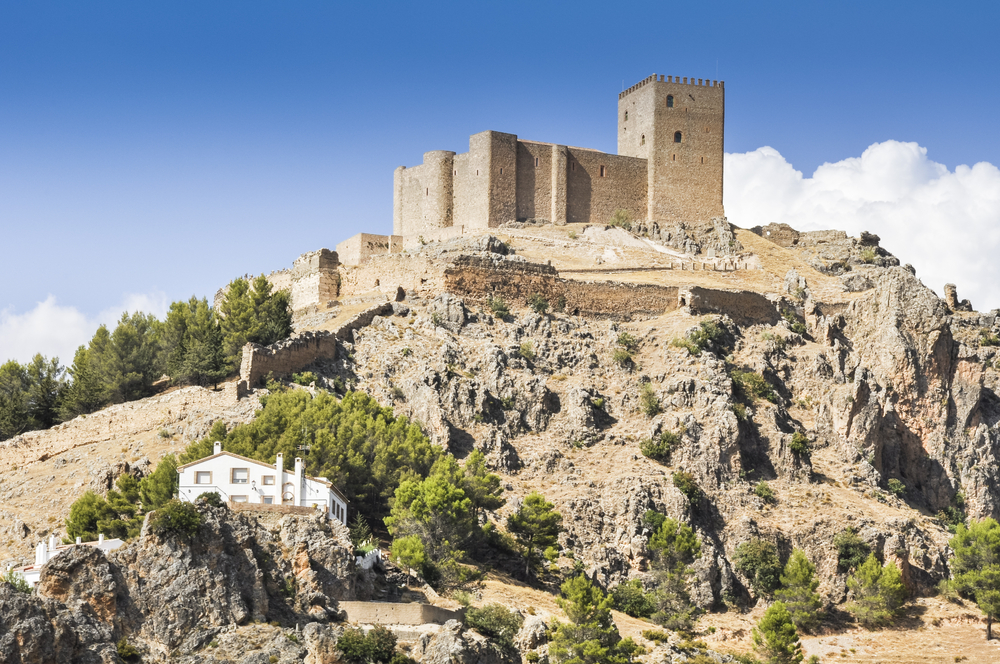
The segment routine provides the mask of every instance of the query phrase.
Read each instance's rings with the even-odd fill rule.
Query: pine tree
[[[803,654],[796,629],[791,616],[784,604],[779,601],[771,605],[765,612],[761,620],[752,632],[752,639],[755,648],[767,664],[797,664],[803,660]]]
[[[141,501],[143,509],[148,512],[159,508],[174,497],[178,482],[176,457],[172,454],[168,454],[161,459],[153,473],[142,479],[139,485],[138,497]]]
[[[584,576],[580,575],[564,582],[560,588],[562,596],[556,601],[572,622],[568,623],[554,623],[552,630],[554,634],[550,643],[550,656],[554,662],[572,664],[623,664],[629,662],[638,648],[630,638],[623,641],[611,615],[611,598]]]
[[[474,512],[477,517],[484,511],[492,511],[498,509],[504,505],[506,501],[502,496],[503,490],[500,477],[488,471],[485,462],[485,455],[479,450],[474,450],[465,460],[462,486],[467,496],[471,499]]]
[[[701,543],[690,526],[670,518],[651,518],[661,524],[650,538],[648,546],[653,556],[653,565],[657,587],[653,594],[656,610],[652,617],[654,622],[676,630],[690,629],[699,612],[692,600],[688,589],[692,572],[690,565],[700,554]]]
[[[80,346],[75,353],[73,364],[67,371],[72,380],[65,389],[59,408],[59,418],[64,422],[83,414],[88,414],[97,410],[107,403],[107,399],[105,386],[91,366],[90,357],[90,352],[86,346]]]
[[[815,592],[820,582],[815,577],[815,567],[800,549],[795,549],[787,562],[780,579],[782,586],[776,593],[776,598],[785,605],[797,629],[802,630],[810,630],[817,625],[822,604],[819,595]]]
[[[51,427],[59,421],[59,405],[66,387],[66,383],[63,377],[65,369],[59,365],[58,358],[47,359],[40,354],[36,354],[25,368],[28,384],[27,404],[31,427],[35,429],[43,429]]]
[[[30,429],[31,420],[28,399],[28,389],[29,379],[26,369],[16,361],[12,360],[0,365],[0,441],[20,434]]]
[[[890,561],[882,566],[873,552],[848,580],[847,585],[855,598],[846,607],[863,626],[872,627],[890,624],[898,614],[905,601],[907,593],[898,567]]]
[[[508,530],[524,548],[525,562],[525,575],[529,575],[537,551],[542,551],[558,542],[558,533],[562,530],[562,516],[554,510],[554,505],[544,499],[541,494],[534,492],[526,496],[519,510],[508,517],[507,524]]]
[[[958,525],[955,536],[948,542],[955,554],[950,566],[955,577],[952,584],[959,593],[972,599],[986,616],[987,622],[986,639],[992,639],[992,623],[1000,614],[1000,525],[992,518],[972,523],[967,529],[964,525]]]
[[[230,369],[237,368],[241,359],[243,346],[249,342],[266,345],[287,337],[291,331],[290,297],[288,291],[272,292],[271,283],[262,274],[251,282],[241,277],[230,282],[220,306],[221,325],[223,340],[223,354]]]

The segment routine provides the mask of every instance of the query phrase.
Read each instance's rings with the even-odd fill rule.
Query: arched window
[[[640,143],[641,145],[645,145],[645,137],[643,134],[641,137],[641,141]]]
[[[682,135],[680,131],[676,131],[674,135],[674,142],[677,143],[681,143],[682,141]]]
[[[666,105],[669,109],[674,107],[674,98],[672,95],[668,95],[666,99]]]

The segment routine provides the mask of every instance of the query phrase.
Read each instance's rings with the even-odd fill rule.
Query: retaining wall
[[[340,601],[337,605],[339,610],[344,611],[347,616],[347,621],[357,623],[418,625],[430,623],[443,624],[449,620],[463,620],[464,610],[457,611],[426,604],[414,603],[367,602],[355,601]]]
[[[234,511],[247,512],[263,512],[281,514],[290,514],[311,515],[317,513],[317,508],[309,506],[302,506],[271,504],[249,503],[243,503],[228,501],[227,506]],[[322,511],[325,513],[325,507]]]
[[[711,289],[699,287],[681,288],[678,295],[681,306],[688,306],[694,314],[720,313],[728,315],[737,325],[746,325],[763,324],[774,325],[781,319],[777,304],[761,294],[750,291]]]

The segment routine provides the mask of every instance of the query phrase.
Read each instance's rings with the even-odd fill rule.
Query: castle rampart
[[[410,237],[456,225],[475,232],[515,220],[542,219],[557,223],[606,223],[619,208],[637,220],[680,222],[707,222],[724,215],[722,197],[724,110],[724,87],[721,81],[653,75],[619,94],[618,154],[519,139],[515,134],[487,131],[471,135],[467,154],[438,151],[425,153],[422,165],[396,168],[394,179],[394,234]]]

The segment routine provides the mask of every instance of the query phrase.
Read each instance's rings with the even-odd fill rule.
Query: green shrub
[[[490,297],[488,301],[488,305],[493,314],[502,319],[507,318],[510,314],[509,306],[505,300],[499,297]]]
[[[758,595],[769,595],[779,586],[782,567],[775,544],[762,539],[753,539],[739,545],[734,556],[735,568],[749,580],[751,586]]]
[[[643,384],[640,394],[640,410],[648,417],[653,417],[661,411],[660,402],[651,384],[647,382]]]
[[[537,663],[541,659],[538,653],[533,651],[529,651],[531,652],[526,653],[525,657],[526,661],[533,664]]]
[[[980,331],[979,340],[979,345],[983,347],[994,346],[1000,346],[1000,338],[995,334],[993,334],[991,330],[984,329]]]
[[[465,619],[467,625],[485,636],[493,638],[506,647],[513,645],[513,640],[523,624],[523,618],[520,614],[510,610],[500,604],[489,604],[480,608],[471,608],[466,612]]]
[[[175,500],[171,500],[154,512],[149,518],[149,531],[159,536],[173,535],[191,537],[196,534],[201,524],[201,515],[193,504]]]
[[[535,354],[532,341],[528,340],[520,344],[519,351],[519,355],[526,360],[531,361],[535,359]]]
[[[224,507],[225,503],[218,492],[213,491],[203,493],[198,496],[196,500],[215,508]]]
[[[648,618],[652,615],[656,608],[652,594],[644,591],[642,583],[635,579],[627,582],[620,583],[611,593],[613,607],[633,617],[642,618]]]
[[[833,543],[838,553],[838,572],[847,572],[860,566],[866,559],[870,552],[870,546],[860,538],[852,527],[848,527],[834,537]]]
[[[631,230],[631,226],[632,226],[630,214],[625,209],[617,209],[613,214],[608,223],[609,226],[616,227],[620,227],[626,230]]]
[[[451,597],[461,605],[466,608],[470,606],[474,598],[470,592],[463,590],[457,590],[452,593]]]
[[[692,505],[696,505],[700,499],[701,493],[692,474],[684,470],[673,473],[672,479],[673,485],[681,491],[688,499]]]
[[[568,238],[573,240],[577,239],[577,234],[575,230],[570,230],[568,233]]]
[[[721,341],[725,331],[715,320],[708,320],[700,322],[698,328],[687,333],[685,337],[681,338],[675,338],[670,344],[676,347],[686,348],[693,356],[699,356],[701,352],[713,344]]]
[[[0,578],[0,582],[4,582],[11,586],[14,590],[26,594],[32,594],[32,589],[21,573],[16,572],[12,569],[8,569]]]
[[[616,364],[624,368],[625,368],[632,364],[632,355],[626,348],[616,348],[612,354],[612,361]]]
[[[658,532],[667,518],[666,516],[655,510],[647,510],[642,517],[642,525],[647,528],[653,533]]]
[[[444,320],[440,313],[435,311],[431,316],[431,321],[433,326],[438,327],[443,324]]]
[[[408,347],[403,347],[400,352],[401,356],[406,357],[408,357],[412,354],[412,350]]]
[[[811,453],[808,437],[803,433],[799,431],[795,431],[792,436],[792,439],[790,445],[790,450],[795,454],[801,457],[808,458]]]
[[[638,339],[627,332],[621,332],[616,341],[617,345],[622,347],[631,352],[635,352],[638,347]]]
[[[789,310],[783,310],[782,315],[783,319],[789,323],[791,331],[801,335],[807,334],[805,325],[795,314],[795,313]]]
[[[165,439],[171,437],[171,435],[168,429],[164,428],[163,428],[158,432],[158,436]]]
[[[337,648],[344,654],[344,658],[352,664],[366,664],[373,663],[390,664],[394,658],[397,638],[389,629],[383,626],[376,626],[366,634],[361,629],[348,629],[339,638],[337,642]]]
[[[515,401],[513,397],[504,397],[500,399],[501,406],[504,411],[509,411],[515,409]]]
[[[595,398],[591,400],[591,405],[600,410],[603,410],[606,401],[602,398]]]
[[[306,371],[308,372],[296,373],[292,373],[292,382],[302,386],[309,386],[310,384],[319,381],[315,373]]]
[[[136,659],[139,657],[139,651],[132,645],[128,643],[127,639],[123,636],[116,644],[117,654],[121,659],[126,661]]]
[[[762,340],[771,342],[775,349],[779,351],[785,350],[787,346],[787,338],[770,332],[764,332],[761,336]]]
[[[760,399],[764,399],[772,403],[777,401],[777,398],[771,387],[764,377],[759,373],[751,371],[743,371],[734,369],[731,374],[734,389],[744,400],[753,401]]]
[[[901,481],[895,478],[890,478],[887,483],[889,492],[898,497],[905,495],[907,489],[905,484]]]
[[[756,651],[762,655],[769,664],[796,664],[802,661],[803,655],[800,640],[790,614],[783,602],[776,602],[767,609],[758,625],[752,631],[752,639]]]
[[[672,451],[680,445],[681,439],[679,435],[669,431],[663,431],[657,439],[648,439],[642,442],[640,448],[643,455],[651,459],[668,464]]]
[[[668,642],[671,633],[661,630],[653,629],[642,630],[642,636],[648,640],[658,644],[661,643]]]
[[[545,314],[550,306],[548,301],[539,294],[535,292],[528,300],[528,304],[533,311],[538,314]]]
[[[763,500],[766,504],[773,504],[777,502],[773,491],[765,481],[761,480],[755,487],[754,491],[755,495]]]
[[[877,250],[873,247],[863,247],[859,253],[859,258],[863,263],[867,264],[871,264],[875,262],[877,257]]]

